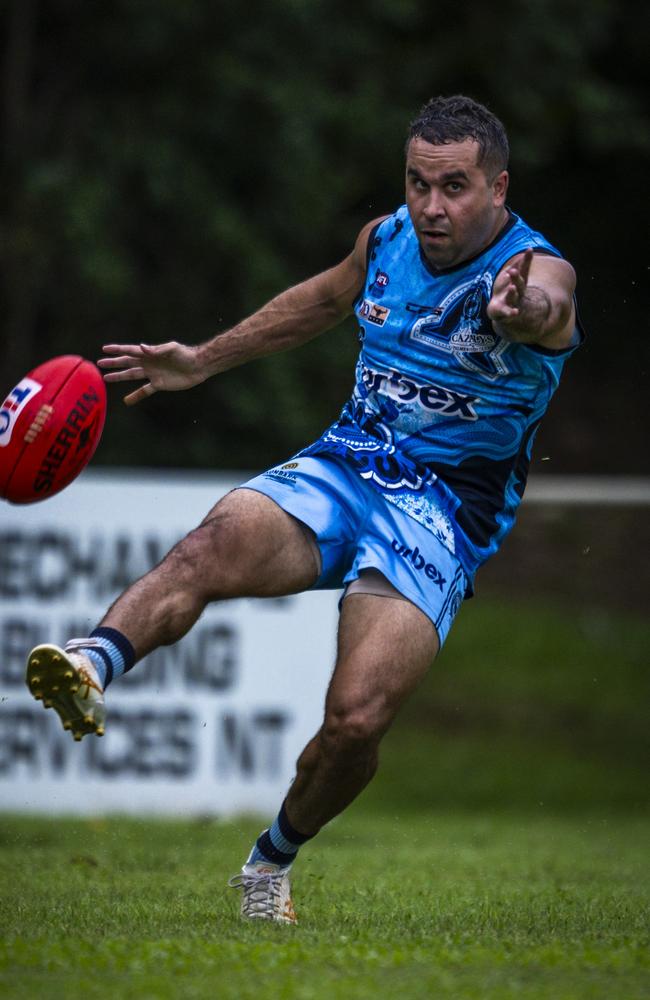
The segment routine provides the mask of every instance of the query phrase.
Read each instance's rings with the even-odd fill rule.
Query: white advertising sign
[[[26,653],[39,642],[63,644],[69,638],[88,634],[120,591],[158,562],[174,542],[195,526],[222,495],[244,478],[88,471],[64,492],[38,505],[14,506],[0,501],[0,809],[7,811],[96,814],[105,812],[226,815],[241,812],[276,813],[293,775],[298,754],[320,725],[325,692],[334,661],[338,592],[310,593],[278,600],[238,600],[209,606],[191,632],[176,645],[157,650],[108,688],[106,736],[75,743],[55,713],[33,700],[24,683]]]

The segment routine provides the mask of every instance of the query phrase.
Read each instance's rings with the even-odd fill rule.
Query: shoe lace
[[[84,649],[99,649],[103,647],[97,639],[88,637],[88,638],[78,637],[80,638],[73,638],[67,641],[64,648],[67,653],[83,652]],[[98,685],[89,673],[85,663],[78,663],[76,668],[83,682],[103,694],[102,686]]]
[[[100,642],[95,638],[86,638],[81,637],[77,638],[73,638],[67,641],[65,647],[64,646],[66,652],[73,652],[87,648],[102,648]]]
[[[257,872],[251,873],[241,872],[232,877],[227,884],[232,888],[242,888],[244,893],[244,912],[259,912],[261,908],[272,914],[280,904],[281,884],[284,873],[263,873]]]

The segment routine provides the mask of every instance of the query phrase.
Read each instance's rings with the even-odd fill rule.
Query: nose
[[[442,218],[445,214],[443,200],[440,192],[432,187],[429,191],[427,200],[423,208],[423,213],[427,220],[434,220]]]

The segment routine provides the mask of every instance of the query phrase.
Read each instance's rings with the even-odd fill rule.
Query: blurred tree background
[[[2,18],[2,385],[5,392],[36,363],[65,351],[96,358],[103,342],[201,341],[250,312],[280,290],[335,262],[348,252],[360,227],[373,216],[393,210],[402,200],[403,146],[407,122],[432,94],[465,92],[488,104],[505,122],[512,141],[510,205],[560,247],[579,273],[579,303],[590,339],[572,365],[538,442],[535,472],[647,473],[644,445],[645,385],[650,363],[645,311],[648,283],[650,125],[647,107],[650,7],[622,0],[497,0],[493,3],[410,0],[251,0],[245,5],[204,0],[115,0],[109,5],[74,0],[4,0]],[[120,387],[110,389],[110,417],[95,464],[254,469],[286,457],[332,420],[349,392],[357,346],[353,321],[303,349],[231,372],[186,394],[157,396],[134,411],[122,407]]]
[[[202,341],[251,312],[281,290],[342,259],[369,218],[392,211],[403,201],[403,149],[408,122],[431,95],[464,92],[487,104],[503,119],[512,141],[510,206],[549,238],[577,268],[579,304],[589,339],[571,363],[538,438],[532,473],[649,474],[645,426],[650,350],[647,326],[650,141],[648,90],[650,6],[624,0],[340,0],[114,0],[0,0],[2,73],[0,394],[47,357],[68,351],[96,359],[103,343]],[[439,663],[391,734],[385,769],[366,801],[388,809],[512,805],[529,809],[636,809],[647,803],[647,628],[636,619],[648,609],[647,507],[524,505],[517,529],[479,577],[481,600],[468,603]],[[254,471],[286,458],[332,421],[350,392],[357,345],[355,322],[350,321],[300,350],[253,363],[182,394],[159,394],[132,410],[122,405],[123,386],[109,386],[110,415],[93,465]]]

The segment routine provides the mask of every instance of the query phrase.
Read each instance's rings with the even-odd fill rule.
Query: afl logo
[[[43,389],[41,384],[29,378],[24,378],[9,394],[0,409],[0,448],[9,445],[14,427],[21,412],[34,396]]]
[[[389,275],[378,269],[376,272],[374,279],[368,290],[375,298],[381,298],[385,292],[389,282]]]

